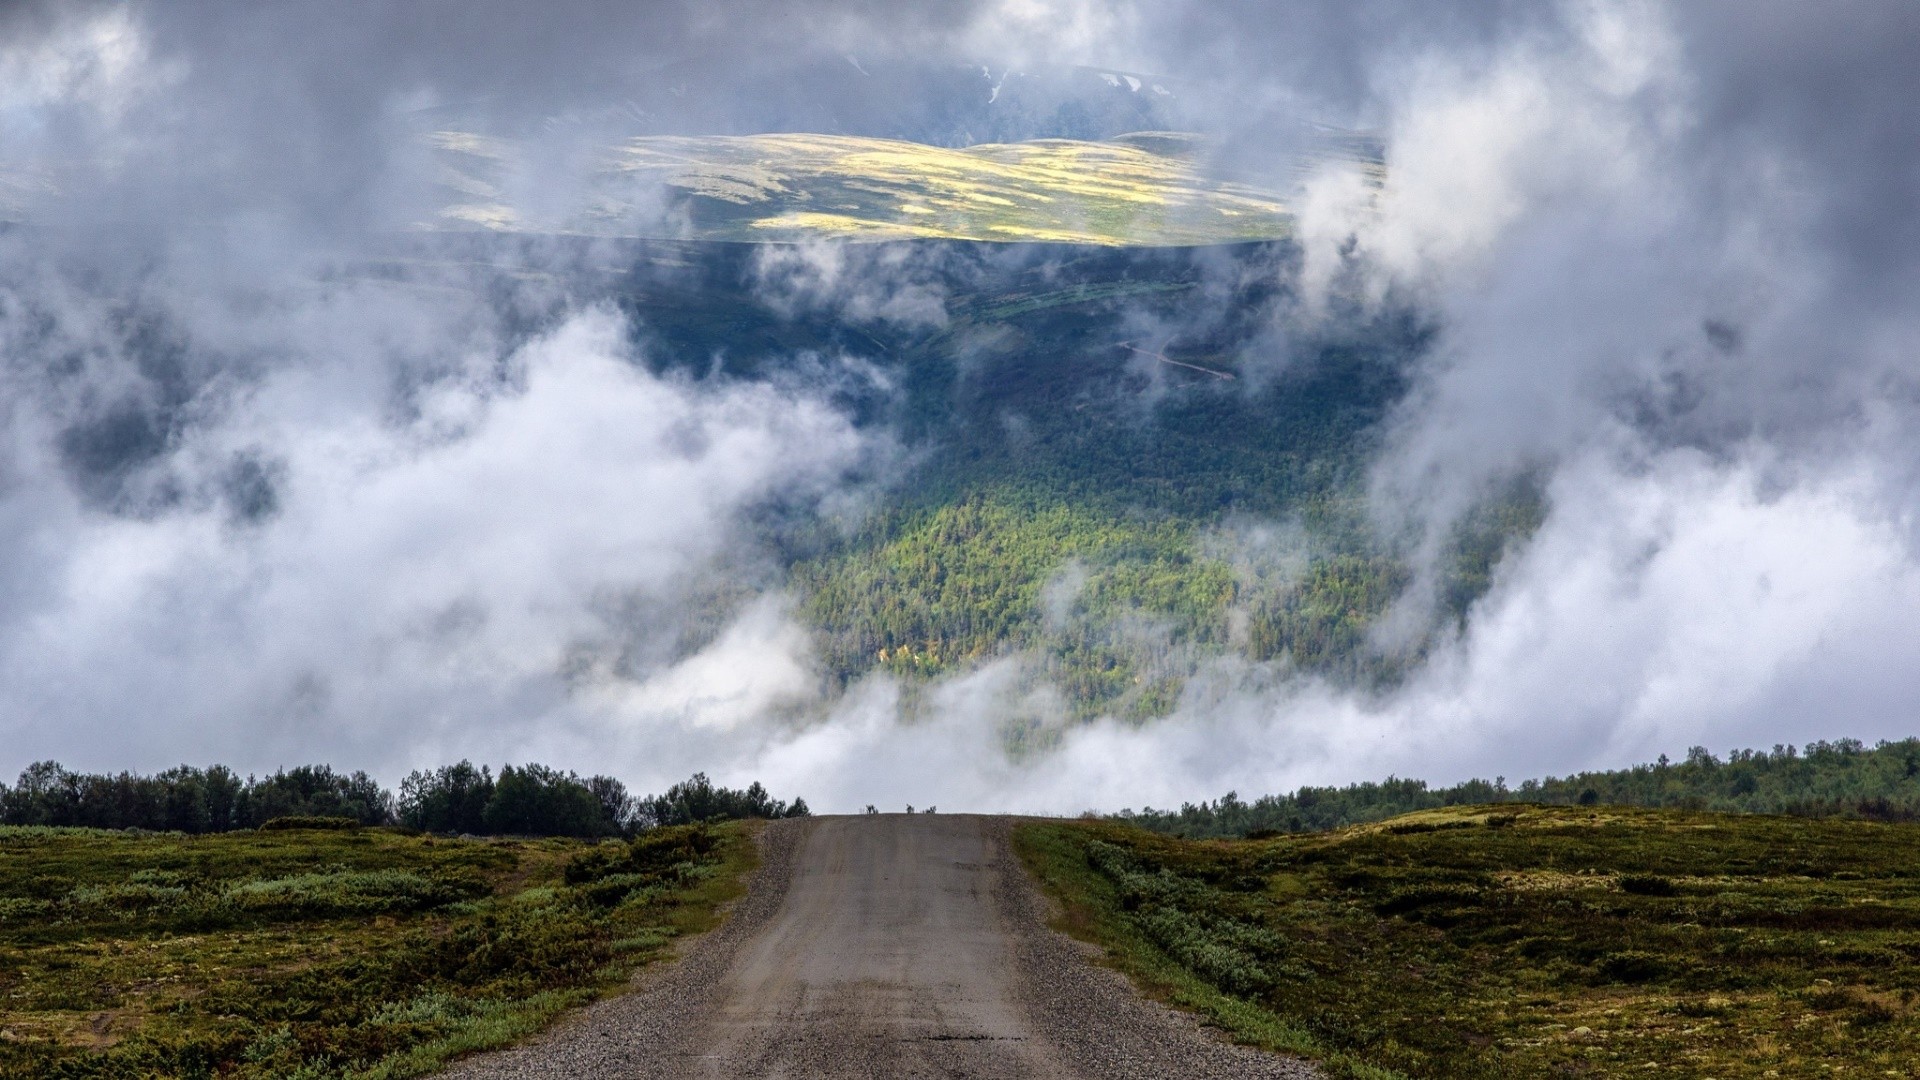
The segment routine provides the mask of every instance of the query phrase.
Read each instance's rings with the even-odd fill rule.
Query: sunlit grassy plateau
[[[1281,192],[1208,175],[1200,160],[1204,145],[1196,136],[1170,132],[1136,133],[1101,142],[1053,139],[952,149],[890,139],[814,134],[634,138],[606,149],[575,198],[538,212],[519,187],[531,179],[518,170],[525,153],[510,141],[451,131],[429,135],[455,199],[441,214],[441,224],[610,236],[752,241],[819,237],[1061,242],[1112,245],[1187,245],[1281,238],[1289,234],[1291,221]],[[1362,148],[1328,139],[1323,154],[1344,154],[1365,165]]]

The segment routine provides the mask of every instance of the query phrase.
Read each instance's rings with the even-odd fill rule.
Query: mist
[[[0,770],[43,758],[114,771],[220,759],[246,771],[321,760],[384,777],[453,760],[542,761],[654,790],[695,771],[801,794],[819,811],[902,805],[1069,813],[1408,774],[1435,780],[1573,772],[1708,747],[1911,736],[1920,576],[1915,341],[1920,330],[1920,14],[1893,2],[1847,8],[1589,1],[1553,5],[953,3],[899,12],[855,4],[571,5],[24,5],[0,15]],[[1439,545],[1479,498],[1522,477],[1541,489],[1544,523],[1499,563],[1493,585],[1396,686],[1364,691],[1227,656],[1200,660],[1168,717],[1071,722],[1036,658],[1006,655],[917,688],[881,671],[834,688],[765,534],[770,515],[853,531],[914,463],[887,417],[888,378],[855,355],[801,355],[764,380],[700,378],[715,358],[673,355],[594,284],[618,247],[515,237],[488,263],[422,241],[445,192],[421,133],[453,126],[514,138],[526,153],[515,191],[560,206],[576,196],[583,153],[617,136],[805,131],[967,142],[1038,137],[1076,86],[1073,65],[1150,76],[1083,118],[1097,138],[1150,122],[1212,135],[1210,171],[1256,176],[1292,153],[1305,121],[1365,131],[1383,147],[1379,184],[1334,161],[1303,178],[1296,202],[1298,257],[1271,265],[1296,300],[1270,313],[1274,366],[1293,342],[1401,311],[1434,327],[1369,473],[1371,516],[1418,554],[1388,626],[1431,626]],[[823,241],[759,251],[748,282],[782,316],[933,331],[948,319],[940,278],[915,249]],[[1229,537],[1245,560],[1285,559],[1286,522],[1260,522]],[[925,105],[925,79],[953,86],[966,107]],[[1003,732],[1023,723],[1048,736],[1014,753]]]

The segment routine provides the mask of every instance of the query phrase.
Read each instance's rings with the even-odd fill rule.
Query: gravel
[[[910,1077],[1130,1080],[1134,1078],[1317,1078],[1310,1064],[1229,1044],[1188,1015],[1139,997],[1121,974],[1095,963],[1098,952],[1047,927],[1048,904],[1011,853],[1011,819],[946,815],[878,815],[770,823],[761,833],[762,861],[744,897],[721,928],[685,945],[679,958],[643,969],[629,994],[590,1005],[518,1048],[469,1058],[447,1074],[467,1080],[538,1078],[812,1077],[881,1080]]]
[[[1054,930],[1047,925],[1054,906],[1019,865],[1011,846],[1012,821],[1000,818],[992,824],[1000,864],[995,898],[1013,932],[1016,976],[1015,993],[1039,1029],[1045,1031],[1065,1069],[1062,1075],[1107,1080],[1163,1080],[1167,1078],[1273,1078],[1277,1080],[1313,1080],[1322,1074],[1309,1063],[1228,1043],[1217,1029],[1205,1027],[1194,1016],[1139,996],[1123,974],[1099,964],[1100,950]]]
[[[724,978],[741,946],[760,932],[785,901],[801,839],[810,823],[804,819],[769,822],[759,835],[761,863],[750,876],[747,891],[717,929],[681,944],[678,958],[652,964],[635,974],[629,993],[592,1003],[520,1046],[465,1059],[442,1075],[463,1080],[534,1080],[538,1078],[664,1078],[694,1075],[688,1068],[700,1055],[690,1043],[725,988]]]

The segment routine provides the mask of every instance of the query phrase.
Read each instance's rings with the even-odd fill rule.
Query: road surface
[[[450,1073],[465,1080],[553,1077],[711,1078],[1033,1078],[1037,1080],[1157,1078],[1266,1077],[1308,1080],[1317,1074],[1303,1063],[1227,1045],[1201,1030],[1192,1019],[1136,997],[1119,975],[1089,963],[1088,949],[1046,928],[1044,903],[1011,854],[1007,819],[958,815],[870,815],[771,823],[764,836],[765,859],[746,897],[723,927],[692,945],[678,961],[643,972],[635,992],[594,1005],[520,1048],[470,1059]]]

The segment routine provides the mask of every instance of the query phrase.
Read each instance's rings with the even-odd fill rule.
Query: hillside
[[[1206,168],[1203,139],[1176,132],[1143,132],[1101,141],[1050,139],[949,148],[899,140],[845,135],[647,136],[610,145],[586,167],[576,190],[556,204],[547,179],[524,172],[529,155],[513,140],[440,130],[426,136],[442,165],[450,203],[440,213],[438,227],[606,236],[743,241],[789,241],[822,236],[869,240],[942,239],[1162,246],[1279,239],[1290,234],[1285,175],[1272,188],[1216,177]],[[1376,170],[1361,140],[1325,137],[1305,161],[1337,155]]]
[[[1113,963],[1246,1042],[1314,1057],[1336,1078],[1457,1080],[1657,1074],[1693,1078],[1911,1075],[1920,1054],[1916,933],[1920,931],[1920,825],[1613,808],[1482,805],[1426,811],[1330,833],[1246,841],[1185,841],[1114,823],[1030,823],[1018,836],[1027,862],[1065,905],[1067,927],[1104,947]]]
[[[883,670],[918,685],[1015,657],[1022,685],[1060,691],[1054,705],[1004,715],[1003,732],[1013,749],[1047,744],[1063,721],[1108,714],[1143,719],[1170,713],[1194,676],[1222,658],[1369,687],[1391,684],[1426,647],[1421,639],[1390,653],[1373,647],[1370,629],[1412,580],[1403,539],[1376,534],[1364,489],[1385,418],[1400,399],[1431,330],[1407,313],[1358,318],[1280,342],[1271,328],[1289,312],[1297,250],[1285,241],[1178,249],[920,241],[845,247],[841,281],[881,282],[933,309],[925,319],[880,318],[839,294],[816,295],[805,250],[780,245],[650,241],[615,247],[578,241],[591,265],[569,288],[625,309],[649,365],[695,381],[749,381],[815,388],[865,428],[898,442],[897,473],[869,478],[874,495],[851,520],[826,521],[778,499],[753,514],[754,550],[725,552],[672,603],[690,622],[664,662],[704,647],[756,589],[782,588],[810,628],[828,691]],[[1485,590],[1496,563],[1540,520],[1539,495],[1522,485],[1497,494],[1446,541],[1433,632],[1441,632]],[[483,260],[505,274],[518,268],[484,233],[439,241],[438,257]],[[582,657],[582,664],[618,675],[644,675],[625,652]]]

